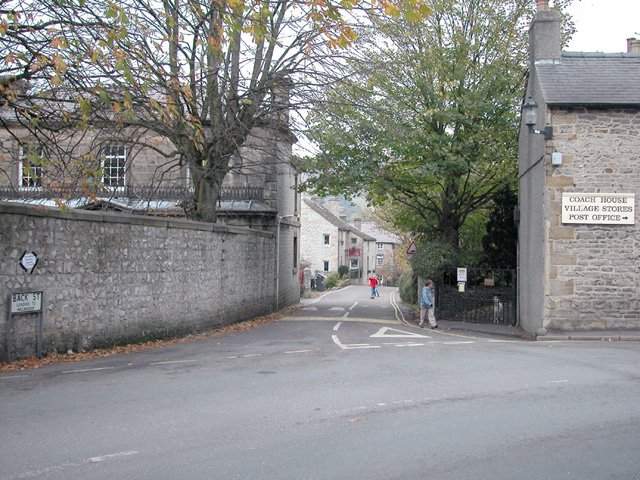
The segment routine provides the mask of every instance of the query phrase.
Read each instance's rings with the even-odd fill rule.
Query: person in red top
[[[369,285],[371,288],[371,299],[375,298],[376,293],[376,289],[378,282],[377,278],[375,274],[372,274],[369,278]]]

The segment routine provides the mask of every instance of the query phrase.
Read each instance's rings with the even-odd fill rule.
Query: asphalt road
[[[352,287],[320,297],[281,322],[226,336],[72,364],[50,366],[30,371],[0,374],[0,479],[515,479],[640,479],[640,344],[628,342],[528,342],[420,329],[402,322],[403,314],[393,289],[381,288],[381,298],[369,299],[368,287]]]

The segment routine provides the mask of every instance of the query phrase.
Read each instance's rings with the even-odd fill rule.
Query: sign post
[[[18,314],[39,313],[37,329],[37,353],[38,359],[42,357],[43,318],[43,291],[38,292],[32,292],[14,293],[10,294],[9,303],[9,317],[7,337],[7,361],[11,361],[11,336],[13,315]]]

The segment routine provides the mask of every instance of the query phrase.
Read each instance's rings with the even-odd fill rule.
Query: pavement
[[[535,341],[541,342],[560,341],[629,341],[640,342],[640,331],[610,330],[578,331],[550,331],[543,335],[539,335],[535,337],[527,335],[517,326],[494,324],[484,324],[453,321],[438,321],[439,328],[445,331],[460,331],[497,337]]]

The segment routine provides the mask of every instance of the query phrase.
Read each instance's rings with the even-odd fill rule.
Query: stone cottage
[[[549,9],[546,1],[538,1],[538,10],[530,28],[530,75],[524,99],[519,144],[519,322],[526,333],[543,336],[549,331],[640,329],[640,233],[636,218],[637,195],[640,190],[640,43],[629,38],[627,53],[561,52],[561,14]]]
[[[386,285],[394,285],[398,280],[400,273],[396,255],[398,250],[402,244],[401,239],[396,235],[381,228],[373,222],[362,222],[360,225],[356,224],[357,228],[376,239],[376,272],[383,277],[383,283]]]
[[[330,209],[321,206],[312,199],[304,198],[301,205],[301,241],[300,250],[301,262],[310,268],[316,273],[326,274],[338,271],[339,266],[345,265],[349,267],[349,277],[360,282],[366,282],[370,273],[376,270],[376,239],[360,230],[339,217],[338,204],[338,198],[329,199]]]

